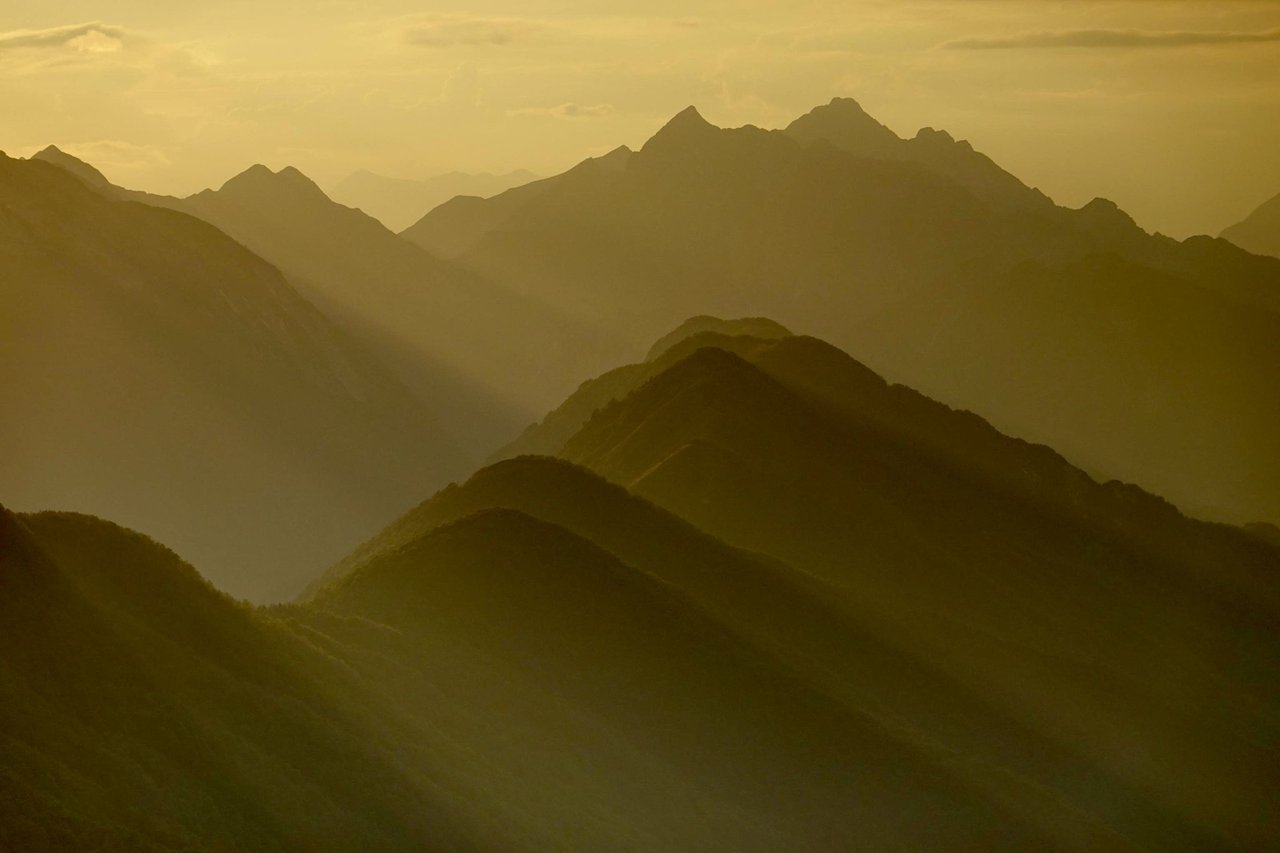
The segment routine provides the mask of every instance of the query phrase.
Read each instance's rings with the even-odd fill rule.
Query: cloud
[[[98,22],[85,23],[35,30],[17,30],[0,33],[0,51],[24,49],[65,49],[80,53],[106,53],[119,51],[123,47],[126,33],[123,28]]]
[[[527,108],[508,111],[507,115],[516,116],[541,116],[562,119],[595,118],[606,117],[614,113],[614,107],[610,104],[582,105],[574,103],[566,103],[551,107]]]
[[[458,46],[506,46],[525,38],[540,29],[541,25],[528,20],[513,18],[471,18],[448,16],[438,16],[409,26],[403,32],[404,41],[411,45],[430,48],[444,48]]]
[[[1157,31],[1126,29],[1080,29],[1022,34],[1009,37],[969,38],[946,42],[940,46],[946,49],[1082,48],[1126,48],[1173,47],[1280,42],[1280,28],[1262,31],[1248,32],[1214,31]]]

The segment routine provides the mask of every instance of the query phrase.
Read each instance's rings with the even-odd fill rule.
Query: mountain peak
[[[835,97],[828,104],[816,107],[794,121],[784,130],[788,135],[806,145],[821,140],[860,156],[884,156],[900,145],[901,140],[895,133],[866,113],[855,99],[844,97]]]
[[[1091,229],[1123,233],[1137,228],[1135,221],[1113,201],[1099,197],[1092,200],[1077,211],[1084,219]]]
[[[705,120],[696,108],[691,105],[678,113],[671,119],[652,137],[646,143],[642,149],[649,149],[655,144],[661,145],[668,144],[674,141],[683,141],[702,137],[718,129]]]
[[[287,166],[274,173],[266,165],[255,164],[247,169],[225,182],[219,192],[243,193],[278,192],[288,191],[296,194],[300,191],[306,195],[327,198],[321,189],[309,178],[293,166]]]
[[[71,173],[88,185],[98,188],[111,187],[110,181],[98,170],[88,163],[63,151],[54,145],[50,144],[30,158],[51,164]]]

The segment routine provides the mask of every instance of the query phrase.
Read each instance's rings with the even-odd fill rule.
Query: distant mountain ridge
[[[1280,257],[1280,193],[1261,205],[1240,222],[1225,229],[1220,236],[1253,253]]]
[[[526,295],[440,261],[418,247],[400,239],[367,214],[331,201],[321,188],[292,166],[274,172],[260,163],[229,179],[223,186],[178,199],[92,183],[94,189],[115,197],[178,210],[208,221],[279,268],[307,298],[394,369],[409,388],[432,405],[449,431],[477,457],[509,437],[531,414],[564,394],[577,376],[604,360],[620,358],[625,351],[606,335],[574,321]],[[71,171],[82,176],[93,167],[72,165]],[[75,159],[64,155],[58,160],[62,166]]]
[[[488,197],[512,188],[538,180],[538,176],[527,170],[519,169],[504,174],[451,172],[420,180],[387,177],[364,170],[356,171],[331,188],[330,197],[339,203],[360,209],[377,219],[389,229],[398,232],[411,225],[435,207],[457,196]]]
[[[108,515],[151,530],[198,559],[224,589],[260,600],[291,596],[307,576],[424,488],[466,469],[466,458],[432,412],[388,370],[298,293],[278,270],[209,224],[186,214],[117,200],[45,162],[4,159],[0,159],[0,289],[6,309],[0,314],[0,382],[9,415],[0,420],[0,473],[10,502],[27,509],[60,506]]]
[[[479,202],[443,205],[404,233],[404,237],[457,254],[457,263],[522,291],[627,341],[634,352],[689,315],[769,316],[788,328],[832,340],[881,372],[948,402],[981,411],[1007,432],[1055,446],[1092,472],[1142,483],[1197,514],[1231,521],[1280,520],[1279,415],[1270,388],[1279,380],[1274,330],[1280,319],[1280,261],[1248,254],[1223,240],[1198,236],[1181,242],[1145,232],[1113,203],[1100,198],[1076,210],[1058,207],[965,143],[928,129],[904,141],[846,99],[836,99],[779,130],[715,128],[690,107],[674,117],[638,150],[605,170],[592,160],[555,177]],[[1216,402],[1212,411],[1195,402],[1205,393]]]

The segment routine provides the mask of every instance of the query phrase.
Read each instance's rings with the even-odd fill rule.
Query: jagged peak
[[[644,148],[648,149],[655,144],[661,144],[676,140],[681,140],[700,136],[719,129],[705,120],[696,107],[691,105],[678,113],[671,119],[652,137],[645,144]]]
[[[95,167],[83,160],[67,153],[51,143],[33,155],[30,159],[45,162],[70,172],[85,182],[96,187],[108,187],[112,186],[109,180]]]
[[[881,156],[888,155],[901,144],[902,140],[892,131],[867,113],[856,100],[846,97],[836,97],[826,104],[818,106],[791,122],[785,130],[786,134],[805,144],[824,141],[861,156]]]

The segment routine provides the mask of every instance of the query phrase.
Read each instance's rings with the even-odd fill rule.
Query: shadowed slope
[[[370,716],[351,695],[355,682],[308,647],[216,592],[173,554],[144,537],[87,516],[47,513],[19,518],[0,511],[0,848],[29,851],[66,849],[155,850],[224,848],[274,850],[402,849],[424,844],[470,848],[422,767],[406,772],[392,750],[394,722]]]
[[[565,447],[564,454],[732,543],[780,557],[840,588],[859,622],[888,645],[927,661],[999,708],[1134,788],[1150,791],[1152,805],[1178,818],[1162,827],[1136,812],[1116,818],[1138,837],[1173,839],[1189,825],[1249,845],[1276,837],[1262,802],[1279,782],[1257,745],[1277,743],[1273,711],[1279,701],[1272,676],[1280,665],[1280,641],[1274,629],[1280,610],[1280,553],[1238,530],[1191,522],[1160,500],[1119,484],[1098,485],[1048,451],[1001,437],[977,419],[889,386],[842,354],[809,339],[790,337],[748,356],[762,367],[720,350],[700,349],[624,399],[604,407]],[[1122,744],[1142,744],[1141,753],[1115,751]]]
[[[511,509],[486,509],[416,534],[405,528],[371,546],[352,572],[319,592],[312,608],[373,618],[418,638],[402,658],[465,713],[465,722],[447,723],[452,736],[476,744],[482,759],[538,781],[519,795],[560,829],[551,838],[530,837],[530,845],[606,848],[764,850],[803,841],[809,850],[845,849],[849,846],[1015,845],[1034,842],[1034,834],[920,749],[858,713],[851,713],[718,625],[668,582],[636,570],[608,552],[565,529]],[[397,688],[413,696],[414,684],[404,679]],[[684,541],[698,541],[698,534],[686,529]]]
[[[739,345],[748,348],[760,345],[761,341],[787,336],[791,333],[780,325],[761,318],[726,320],[703,315],[686,321],[662,338],[650,348],[644,362],[622,366],[582,383],[576,391],[538,422],[529,425],[519,437],[493,454],[489,461],[521,455],[555,455],[569,438],[601,407],[615,399],[621,399],[670,365],[673,350],[686,351],[688,340],[715,340],[718,345],[729,347]],[[731,337],[743,337],[741,342],[729,343]]]

